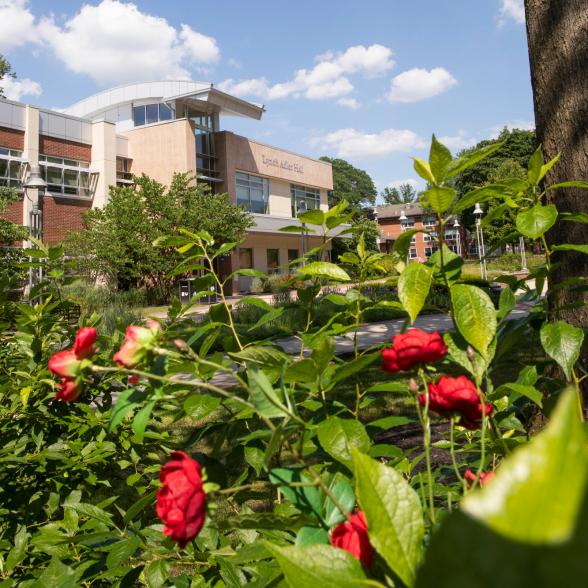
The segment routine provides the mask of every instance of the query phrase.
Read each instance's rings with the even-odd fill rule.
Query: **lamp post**
[[[376,246],[379,253],[381,250],[381,246],[380,229],[378,219],[378,212],[376,207],[374,207],[373,212],[374,220],[376,223],[377,231],[376,242]]]
[[[301,257],[305,258],[304,257],[306,252],[305,242],[306,234],[306,223],[302,221],[301,251]],[[307,206],[305,201],[303,201],[298,203],[297,208],[297,217],[307,212]],[[305,260],[302,261],[305,263]]]
[[[527,265],[526,254],[524,238],[525,237],[521,236],[519,238],[519,246],[521,257],[522,270],[525,271],[527,270]]]
[[[473,213],[476,219],[476,231],[477,243],[478,255],[480,262],[481,278],[487,281],[487,272],[485,256],[485,249],[483,237],[483,232],[481,224],[481,219],[483,212],[481,208],[479,203],[476,203]]]
[[[402,225],[403,222],[408,220],[408,219],[405,213],[405,210],[401,210],[401,212],[399,218],[401,225],[402,232],[404,232],[404,228]],[[406,265],[408,265],[410,257],[410,243],[409,245],[409,249],[406,260]]]
[[[457,217],[456,217],[453,224],[453,228],[457,230],[457,253],[460,257],[462,255],[461,240],[461,233],[460,228],[461,226]]]
[[[47,184],[43,179],[40,172],[40,168],[38,164],[31,164],[23,188],[25,196],[30,202],[32,206],[29,215],[29,236],[38,240],[42,240],[43,233],[42,210],[39,205],[40,201],[46,190]],[[29,279],[28,288],[29,294],[31,289],[41,277],[41,268],[29,267]],[[29,195],[29,190],[35,191],[34,195]],[[34,260],[30,258],[31,263]]]

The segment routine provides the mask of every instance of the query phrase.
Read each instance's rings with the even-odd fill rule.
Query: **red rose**
[[[478,481],[480,486],[483,487],[489,483],[494,477],[496,473],[492,472],[481,472],[480,476]],[[465,471],[464,477],[469,489],[475,483],[476,479],[476,474],[469,469]]]
[[[159,323],[155,321],[148,321],[148,327],[142,327],[133,325],[126,328],[125,341],[113,358],[116,363],[129,369],[131,369],[141,362],[153,345],[160,327]]]
[[[348,552],[361,562],[366,568],[370,568],[372,563],[373,553],[373,549],[369,541],[366,518],[364,514],[361,510],[354,514],[349,515],[349,519],[336,526],[331,532],[330,536],[331,544]]]
[[[62,378],[62,380],[59,391],[56,394],[56,398],[63,401],[67,403],[75,401],[79,396],[81,392],[81,386],[77,383],[75,379],[66,378]]]
[[[74,343],[73,351],[78,359],[83,359],[91,356],[94,352],[93,347],[97,337],[97,332],[95,328],[89,327],[85,327],[77,331]]]
[[[78,330],[75,337],[73,348],[56,353],[49,359],[48,366],[53,373],[62,377],[59,391],[56,394],[56,398],[66,402],[71,402],[76,400],[81,393],[82,385],[82,360],[91,356],[94,352],[93,346],[96,340],[97,332],[95,328],[91,327],[85,327]]]
[[[170,459],[161,469],[160,477],[163,487],[158,490],[156,511],[159,517],[165,524],[163,533],[179,543],[182,548],[200,532],[205,520],[205,509],[206,497],[202,486],[202,482],[200,465],[183,451],[176,451],[171,454]]]
[[[391,372],[406,371],[416,364],[434,362],[443,358],[447,352],[447,348],[438,332],[435,332],[430,334],[415,328],[411,328],[405,333],[395,335],[392,340],[393,346],[382,350],[381,354],[383,359],[382,368],[387,371]]]
[[[452,377],[442,376],[437,382],[428,384],[429,398],[429,409],[441,415],[449,415],[458,412],[461,416],[460,424],[469,429],[479,429],[482,418],[482,405],[475,385],[465,376]],[[423,407],[426,403],[426,394],[419,394],[418,400]],[[485,411],[488,416],[493,408],[490,404],[485,404]]]

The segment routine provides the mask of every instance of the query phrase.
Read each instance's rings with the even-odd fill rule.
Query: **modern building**
[[[328,193],[333,187],[331,164],[248,139],[221,128],[227,118],[237,116],[260,120],[265,108],[217,90],[212,84],[190,81],[159,81],[124,85],[106,90],[83,100],[62,111],[49,110],[0,98],[0,185],[18,188],[22,196],[4,216],[12,221],[32,228],[42,217],[42,235],[44,242],[55,243],[63,240],[67,232],[81,228],[83,211],[106,204],[110,186],[132,183],[132,176],[144,173],[168,186],[175,172],[190,172],[198,182],[208,184],[214,193],[228,193],[233,201],[253,213],[255,224],[238,250],[225,265],[225,271],[248,267],[273,272],[318,243],[318,237],[279,232],[281,227],[297,223],[297,211],[306,209],[328,209]],[[46,193],[21,189],[30,172],[38,166],[47,185]],[[248,289],[247,279],[233,284],[235,291]]]
[[[435,237],[436,237],[437,220],[433,211],[425,209],[417,203],[400,204],[376,206],[377,219],[380,231],[380,238],[381,248],[388,251],[396,239],[404,232],[410,229],[423,229],[429,233],[416,233],[413,237],[409,251],[409,258],[420,261],[425,261],[438,249]],[[464,232],[458,221],[454,220],[449,222],[445,229],[444,238],[447,245],[451,250],[459,255],[466,254]]]

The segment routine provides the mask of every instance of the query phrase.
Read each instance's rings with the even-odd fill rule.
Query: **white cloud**
[[[354,87],[348,76],[358,74],[368,78],[377,77],[383,75],[394,66],[391,49],[381,45],[375,44],[368,47],[362,45],[351,47],[341,53],[326,52],[316,57],[316,66],[311,69],[300,69],[294,72],[292,79],[288,81],[271,85],[265,78],[256,78],[237,81],[230,79],[224,81],[218,86],[223,90],[232,94],[242,96],[256,96],[265,100],[270,100],[299,95],[309,99],[316,100],[335,98],[347,95],[353,91]]]
[[[0,0],[0,51],[5,52],[25,44],[36,40],[35,25],[35,19],[28,7],[28,0]]]
[[[452,151],[458,151],[473,146],[481,140],[477,137],[473,136],[465,130],[460,130],[454,135],[448,135],[437,137],[438,141],[447,147]]]
[[[535,130],[535,124],[533,121],[529,121],[518,119],[514,119],[501,124],[495,125],[491,130],[491,134],[490,138],[494,139],[498,138],[500,134],[505,127],[510,130],[516,129],[523,130]]]
[[[22,96],[38,96],[42,94],[42,89],[39,83],[27,78],[20,80],[9,77],[7,77],[0,81],[0,86],[3,88],[5,97],[11,100],[19,101]]]
[[[396,180],[387,183],[384,187],[394,188],[398,188],[404,184],[408,184],[412,187],[416,189],[421,186],[421,182],[414,178],[406,178],[408,179]]]
[[[353,110],[356,110],[360,108],[360,105],[358,101],[354,98],[341,98],[337,100],[337,104],[349,108]]]
[[[319,137],[315,137],[310,140],[311,146],[329,153],[335,153],[338,157],[359,159],[373,157],[383,157],[395,152],[406,152],[425,147],[426,143],[414,131],[406,130],[386,129],[376,133],[364,133],[354,129],[348,128],[332,132]]]
[[[523,24],[525,21],[525,13],[523,0],[501,0],[501,5],[498,20],[499,25],[503,25],[509,18],[518,24]]]
[[[438,67],[430,70],[415,68],[406,71],[394,77],[391,83],[391,88],[387,95],[388,100],[392,102],[414,102],[429,98],[446,91],[457,84],[457,80],[445,69],[441,67]]]
[[[193,64],[199,67],[212,64],[219,58],[220,53],[215,39],[197,32],[185,25],[178,31],[163,18],[141,12],[135,4],[122,2],[118,0],[103,0],[97,5],[84,4],[78,13],[61,25],[52,18],[44,18],[38,26],[38,37],[52,48],[58,58],[72,71],[89,76],[102,85],[154,79],[190,78],[186,65]]]

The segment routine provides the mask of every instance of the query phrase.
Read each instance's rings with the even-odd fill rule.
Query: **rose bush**
[[[208,233],[185,230],[155,242],[155,246],[176,247],[182,258],[176,275],[199,270],[191,303],[172,303],[162,323],[123,325],[111,338],[100,334],[99,315],[80,325],[68,325],[60,288],[67,275],[60,249],[41,245],[29,252],[34,265],[52,264],[27,305],[0,298],[3,319],[0,346],[0,570],[3,586],[179,586],[409,586],[583,586],[586,521],[585,507],[588,460],[580,388],[587,370],[580,358],[585,333],[550,314],[541,290],[551,276],[553,247],[547,247],[545,265],[532,269],[533,284],[516,276],[504,276],[497,309],[485,291],[461,277],[461,260],[444,244],[444,226],[475,203],[501,197],[517,211],[517,229],[529,239],[540,239],[557,220],[583,223],[587,219],[554,210],[540,184],[551,165],[537,152],[529,163],[528,178],[484,187],[458,198],[451,178],[501,145],[491,145],[456,159],[434,138],[428,162],[415,159],[415,169],[429,184],[421,199],[437,214],[437,230],[428,232],[440,248],[426,263],[406,263],[414,230],[400,235],[390,256],[368,250],[361,235],[355,251],[343,254],[343,268],[323,260],[334,229],[348,221],[344,202],[329,211],[312,210],[298,217],[324,244],[289,268],[297,286],[297,311],[306,317],[295,354],[288,354],[272,341],[255,340],[255,328],[289,312],[253,297],[240,300],[264,312],[251,329],[238,331],[223,287],[239,275],[254,277],[260,272],[245,268],[222,279],[213,269],[237,244],[217,244]],[[365,313],[385,308],[406,313],[405,326],[413,325],[433,287],[443,291],[449,300],[453,329],[443,335],[405,328],[386,346],[363,346],[358,334]],[[368,277],[388,276],[392,266],[398,274],[398,300],[371,301],[364,295]],[[210,294],[213,285],[221,297],[202,322],[189,317],[192,305]],[[358,278],[344,293],[320,291],[325,282],[351,283],[346,267]],[[520,299],[533,308],[527,316],[508,316]],[[65,402],[56,402],[53,374],[65,379],[58,394]],[[548,423],[539,434],[532,433],[537,414]],[[335,341],[344,334],[347,351],[337,355]]]

